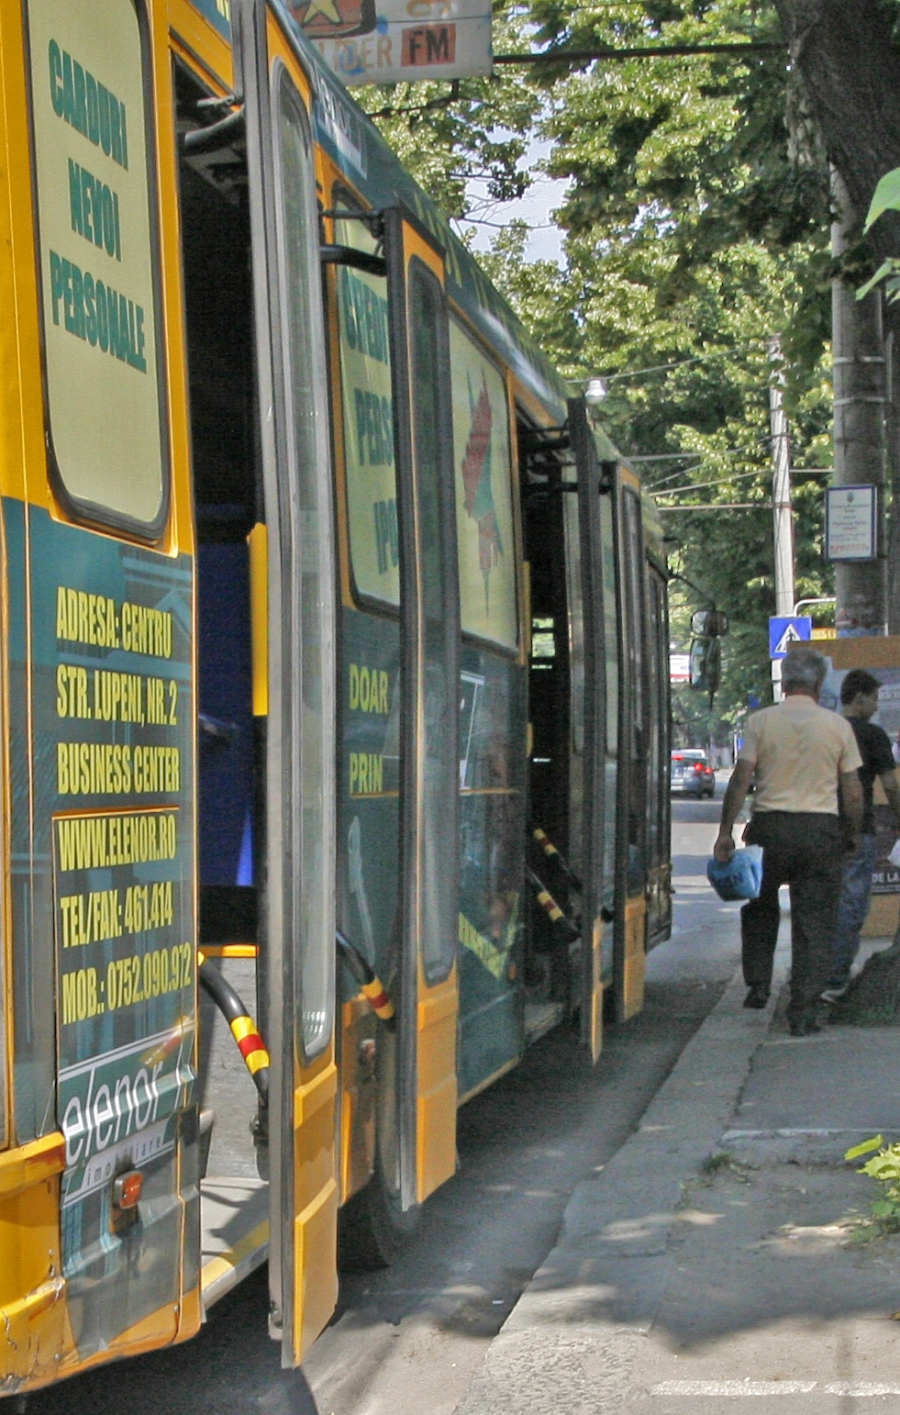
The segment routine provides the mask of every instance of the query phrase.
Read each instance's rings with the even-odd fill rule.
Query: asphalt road
[[[519,1068],[464,1107],[459,1116],[459,1173],[426,1204],[419,1231],[390,1270],[343,1279],[338,1313],[299,1372],[281,1372],[276,1348],[267,1335],[265,1273],[257,1273],[215,1308],[199,1337],[179,1348],[104,1367],[31,1397],[27,1415],[247,1415],[452,1415],[482,1357],[527,1281],[553,1245],[567,1198],[580,1178],[602,1166],[623,1142],[732,974],[738,955],[737,930],[718,927],[735,906],[722,906],[706,885],[703,871],[715,832],[719,801],[673,800],[673,869],[676,892],[674,938],[649,956],[646,1009],[627,1025],[608,1030],[599,1067],[590,1071],[570,1029],[559,1029],[532,1048]]]

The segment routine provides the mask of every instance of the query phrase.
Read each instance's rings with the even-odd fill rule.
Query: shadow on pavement
[[[173,1348],[102,1367],[29,1396],[27,1415],[145,1415],[273,1415],[321,1415],[302,1372],[281,1370],[279,1346],[269,1338],[265,1324],[268,1306],[267,1273],[263,1267],[214,1307],[200,1337]]]

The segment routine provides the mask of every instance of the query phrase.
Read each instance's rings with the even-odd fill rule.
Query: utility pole
[[[794,546],[790,475],[791,456],[788,424],[783,405],[784,374],[781,364],[781,344],[778,336],[771,336],[768,341],[768,350],[772,371],[770,385],[770,417],[771,451],[773,466],[773,511],[775,614],[779,616],[791,616],[795,601]]]
[[[768,353],[771,366],[770,389],[770,425],[773,472],[773,522],[775,613],[778,617],[792,615],[795,601],[794,544],[790,475],[791,459],[789,429],[783,406],[783,373],[780,338],[776,335],[768,339]],[[771,665],[774,702],[780,702],[782,697],[781,681],[782,661],[774,658]]]
[[[876,489],[878,559],[836,564],[836,627],[839,636],[878,635],[886,633],[887,613],[887,568],[884,554],[885,430],[885,367],[881,293],[877,290],[858,302],[853,287],[838,276],[832,282],[832,330],[834,414],[834,485],[873,485]],[[832,168],[832,195],[836,214],[832,227],[832,255],[839,260],[851,239],[858,233],[846,189],[836,169]]]

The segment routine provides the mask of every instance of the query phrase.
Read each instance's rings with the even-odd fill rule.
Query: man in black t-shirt
[[[822,999],[833,1003],[846,990],[852,967],[860,946],[860,930],[868,912],[876,854],[876,836],[874,818],[873,787],[876,776],[880,780],[898,828],[900,828],[900,794],[890,740],[884,730],[870,721],[878,707],[879,682],[869,671],[859,669],[848,672],[841,686],[841,698],[843,713],[853,727],[863,764],[858,772],[864,793],[864,814],[859,846],[854,854],[845,858],[842,889],[829,983]]]

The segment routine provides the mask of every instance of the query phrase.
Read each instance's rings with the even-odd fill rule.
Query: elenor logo
[[[190,1087],[195,1077],[189,1061],[191,1038],[186,1028],[176,1051],[171,1050],[172,1030],[138,1039],[105,1054],[62,1069],[59,1074],[59,1105],[66,1146],[66,1170],[63,1201],[65,1207],[103,1183],[119,1160],[127,1157],[133,1166],[174,1147],[174,1132],[167,1124],[178,1108],[185,1087]]]
[[[476,522],[478,531],[479,564],[484,582],[485,608],[489,607],[490,574],[504,553],[495,508],[492,484],[492,452],[491,445],[493,414],[486,378],[482,373],[482,386],[477,399],[473,395],[471,378],[467,375],[471,421],[464,458],[461,467],[465,493],[464,505],[468,516]]]

